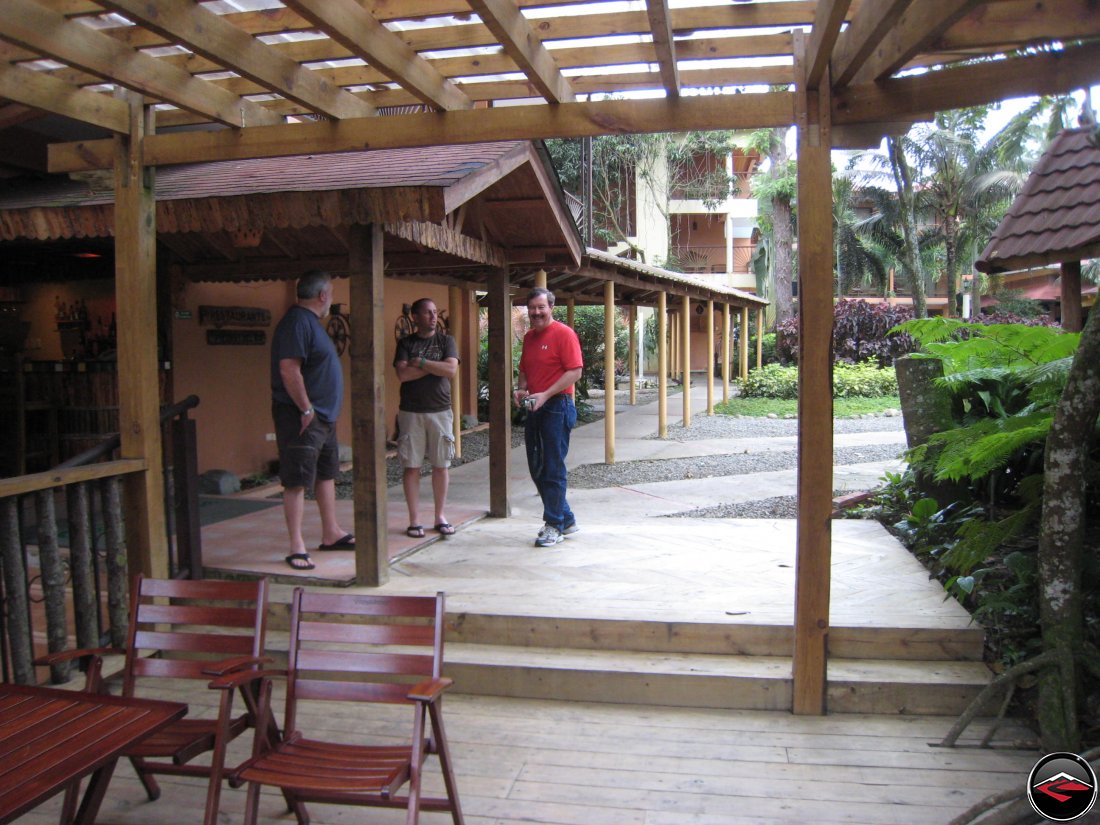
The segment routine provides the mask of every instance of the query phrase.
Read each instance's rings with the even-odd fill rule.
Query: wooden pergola
[[[137,533],[155,547],[160,496],[155,353],[142,344],[155,318],[153,167],[206,161],[535,138],[687,130],[797,127],[801,362],[798,532],[793,711],[823,713],[829,625],[830,501],[832,486],[831,356],[832,283],[831,148],[871,145],[933,112],[1024,95],[1063,93],[1100,81],[1100,17],[1089,0],[909,0],[731,3],[670,8],[668,0],[647,0],[644,12],[607,0],[297,0],[201,5],[191,0],[6,0],[0,25],[5,59],[0,71],[1,122],[13,124],[44,111],[86,125],[81,137],[49,146],[50,172],[78,172],[114,168],[122,455],[149,462],[131,485]],[[348,229],[353,314],[365,320],[353,341],[354,450],[366,456],[384,433],[372,379],[381,374],[382,223],[368,222]],[[502,336],[511,272],[499,266],[487,275],[490,307]],[[356,507],[356,532],[368,536],[384,518]],[[505,405],[493,407],[494,438],[507,431]],[[505,375],[507,351],[496,348],[493,370]],[[650,92],[636,100],[620,94]]]

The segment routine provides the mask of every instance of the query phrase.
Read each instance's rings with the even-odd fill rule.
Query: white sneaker
[[[556,545],[564,540],[564,535],[557,528],[550,525],[545,525],[543,531],[540,532],[535,541],[535,546],[540,547],[548,547]]]
[[[561,533],[566,536],[577,533],[580,529],[577,523],[575,521],[568,525],[561,530]]]

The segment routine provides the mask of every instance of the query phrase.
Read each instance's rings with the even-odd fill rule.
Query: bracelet
[[[314,414],[314,409],[312,406],[301,412],[301,417],[308,416]]]

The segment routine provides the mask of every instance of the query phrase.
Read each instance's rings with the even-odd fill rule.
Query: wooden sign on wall
[[[264,327],[271,325],[271,313],[269,309],[253,307],[221,306],[199,306],[199,323],[203,326],[212,326],[218,329],[224,326]]]
[[[208,345],[266,345],[266,332],[262,330],[232,330],[212,329],[206,331],[206,341]]]

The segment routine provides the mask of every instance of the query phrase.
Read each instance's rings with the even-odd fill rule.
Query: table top
[[[10,822],[64,788],[73,780],[87,775],[113,761],[130,746],[185,715],[188,706],[180,703],[92,694],[42,687],[0,684],[0,824]]]

